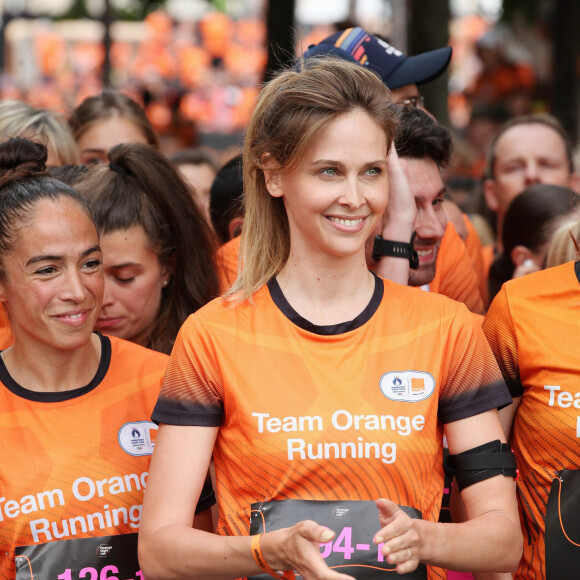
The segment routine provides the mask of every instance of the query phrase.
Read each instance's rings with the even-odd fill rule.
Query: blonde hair
[[[77,145],[63,117],[56,113],[42,109],[37,109],[22,101],[14,100],[0,101],[0,141],[15,137],[26,137],[42,142],[58,159],[61,165],[77,165],[80,161]]]
[[[396,125],[396,119],[389,91],[377,75],[361,66],[344,60],[325,57],[302,62],[300,70],[288,70],[281,72],[263,88],[246,132],[243,154],[245,213],[240,252],[240,274],[225,297],[240,300],[249,299],[262,286],[279,273],[288,259],[290,243],[289,224],[283,200],[269,194],[266,187],[264,169],[281,173],[294,169],[312,142],[329,123],[340,116],[355,110],[363,110],[384,130],[387,147],[391,145]]]
[[[580,214],[576,213],[571,218],[565,221],[556,229],[551,238],[548,249],[546,259],[546,267],[548,268],[580,259]]]

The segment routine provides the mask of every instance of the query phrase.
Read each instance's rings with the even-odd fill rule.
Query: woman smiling
[[[132,343],[93,332],[101,307],[104,284],[99,236],[89,204],[72,188],[46,174],[47,147],[17,137],[0,145],[0,301],[8,314],[15,343],[0,354],[0,438],[3,447],[0,468],[0,578],[74,578],[89,574],[98,576],[104,568],[127,579],[139,572],[136,550],[136,533],[140,525],[141,503],[157,427],[149,421],[168,358]],[[207,487],[199,508],[205,512],[195,524],[209,526],[213,492]]]

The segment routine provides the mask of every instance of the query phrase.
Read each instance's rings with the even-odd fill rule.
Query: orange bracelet
[[[272,577],[280,579],[291,580],[295,580],[295,574],[293,570],[283,571],[275,571],[268,565],[261,550],[261,538],[263,534],[253,535],[251,542],[251,550],[253,558],[259,567]]]

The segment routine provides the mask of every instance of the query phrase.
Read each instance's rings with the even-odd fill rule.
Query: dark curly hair
[[[418,159],[428,158],[433,160],[440,169],[450,164],[453,147],[451,134],[445,127],[438,125],[434,119],[424,111],[418,108],[400,105],[392,105],[396,112],[399,124],[395,139],[395,146],[399,157],[408,157]]]

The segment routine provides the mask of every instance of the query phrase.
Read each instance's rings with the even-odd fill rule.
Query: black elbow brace
[[[453,471],[460,491],[469,486],[500,474],[515,478],[517,477],[517,466],[515,457],[508,444],[502,443],[498,440],[494,440],[456,455],[449,455],[445,465]]]

